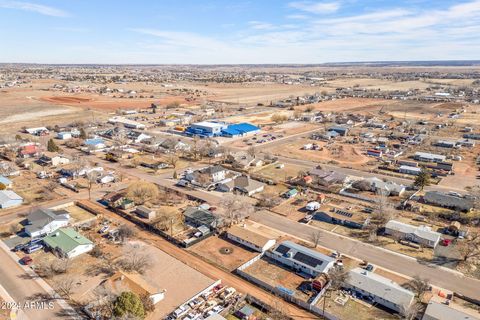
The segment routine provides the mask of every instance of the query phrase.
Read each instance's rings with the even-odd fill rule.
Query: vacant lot
[[[244,263],[256,256],[258,253],[236,244],[228,240],[220,238],[216,236],[212,236],[196,244],[188,249],[191,251],[214,264],[230,271],[234,270]]]

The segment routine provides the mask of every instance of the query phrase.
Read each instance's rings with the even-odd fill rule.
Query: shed
[[[143,206],[138,206],[135,211],[140,217],[147,219],[151,219],[155,218],[156,214],[156,211],[153,209]]]

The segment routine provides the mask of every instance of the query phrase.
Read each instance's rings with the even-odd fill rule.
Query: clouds
[[[337,12],[340,8],[340,2],[323,2],[301,1],[295,1],[288,3],[289,7],[300,10],[306,12],[316,14],[325,14]]]
[[[4,26],[14,30],[7,35],[11,59],[6,59],[5,51],[0,51],[0,61],[14,61],[19,56],[32,55],[32,62],[41,53],[54,62],[71,58],[72,64],[92,58],[90,62],[119,63],[254,63],[316,63],[336,61],[409,60],[477,59],[480,48],[480,0],[407,1],[347,0],[299,1],[289,0],[267,1],[241,1],[241,8],[229,9],[212,6],[198,14],[198,7],[186,4],[163,8],[161,2],[149,3],[145,0],[145,5],[135,7],[134,13],[121,6],[113,6],[111,10],[90,11],[93,0],[82,0],[83,7],[73,1],[49,0],[51,7],[27,2],[0,0],[0,14],[4,14]],[[43,15],[55,17],[65,17],[68,13],[55,7],[57,3],[63,5],[68,2],[68,12],[75,12],[73,19],[50,19],[43,29]],[[24,19],[13,18],[6,22],[10,12],[5,9],[16,9],[19,15],[27,15],[30,11],[38,14]],[[93,48],[88,54],[72,51],[69,55],[61,56],[73,44],[86,48]],[[22,50],[18,38],[25,42],[36,43],[35,50]],[[168,12],[170,19],[158,19],[158,12]],[[57,38],[68,43],[59,42],[48,36],[53,29]],[[103,0],[105,9],[112,6],[114,0]],[[106,44],[105,38],[115,44],[114,49]]]
[[[43,15],[55,17],[66,17],[70,15],[65,11],[52,7],[33,3],[27,2],[14,1],[0,0],[0,8],[11,9],[21,10],[25,11],[34,12]]]

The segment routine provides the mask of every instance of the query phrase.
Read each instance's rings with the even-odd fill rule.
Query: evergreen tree
[[[47,150],[50,152],[58,152],[60,149],[56,144],[53,139],[50,139],[47,144]]]
[[[416,178],[413,184],[421,190],[423,190],[425,186],[431,185],[430,184],[431,175],[425,170],[422,170]]]
[[[145,318],[145,312],[143,304],[139,296],[132,292],[124,292],[119,295],[114,303],[113,312],[115,316],[120,317],[133,317],[141,319]]]

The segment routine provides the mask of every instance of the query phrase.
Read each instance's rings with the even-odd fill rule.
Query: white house
[[[280,263],[287,266],[296,271],[310,277],[315,277],[322,273],[327,273],[334,265],[336,260],[333,258],[290,241],[284,241],[271,251],[266,251],[266,255]]]
[[[228,239],[230,239],[247,247],[254,250],[259,252],[263,252],[269,249],[275,245],[276,240],[268,238],[255,232],[249,230],[244,227],[240,226],[233,226],[228,230],[226,234]]]
[[[57,133],[57,138],[61,140],[67,140],[72,138],[72,133],[70,132],[61,132]]]
[[[415,242],[428,247],[435,248],[439,242],[441,238],[441,234],[432,230],[427,226],[415,226],[411,225],[398,221],[394,220],[390,220],[385,226],[385,234],[394,236],[404,240]]]
[[[13,191],[9,190],[0,190],[0,208],[3,209],[12,207],[20,205],[23,203],[23,198],[17,194]]]
[[[25,227],[25,233],[33,238],[37,237],[51,233],[60,228],[67,226],[69,222],[70,216],[69,212],[63,210],[55,211],[48,209],[38,209],[28,215],[27,220],[27,224]]]
[[[362,295],[364,297],[369,297],[373,302],[381,305],[399,313],[404,314],[408,308],[412,305],[415,297],[414,293],[402,287],[398,284],[391,280],[372,272],[367,271],[361,268],[355,268],[349,272],[349,276],[344,283],[344,287]]]
[[[83,236],[77,232],[72,228],[60,228],[53,233],[47,236],[43,240],[44,244],[49,248],[56,254],[61,257],[71,258],[75,257],[92,250],[94,246],[93,242]]]

